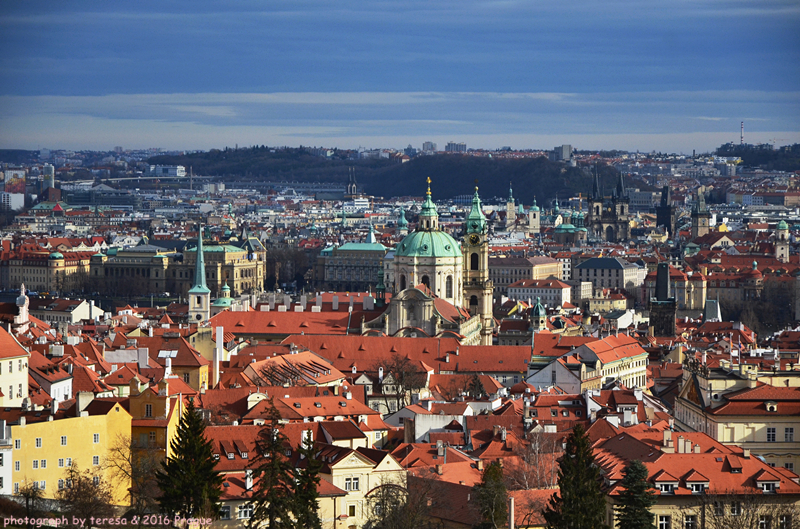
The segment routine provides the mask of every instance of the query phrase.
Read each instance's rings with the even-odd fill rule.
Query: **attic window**
[[[234,459],[235,455],[234,453],[230,452],[228,453],[227,454],[227,459],[232,460]]]
[[[346,407],[347,405],[348,404],[344,401],[340,401],[340,403],[339,403],[341,407]]]
[[[317,402],[314,403],[315,407],[320,408],[321,408],[321,403]]]
[[[220,459],[220,455],[218,454],[213,454],[214,458],[214,459],[218,461]]]
[[[297,402],[295,404],[294,402],[294,407],[299,409],[300,407],[301,409],[301,403]]]

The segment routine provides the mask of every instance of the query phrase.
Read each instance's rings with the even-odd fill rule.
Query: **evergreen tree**
[[[292,529],[295,525],[290,515],[294,507],[294,475],[293,468],[285,454],[288,444],[288,440],[281,430],[280,415],[274,406],[272,399],[269,400],[270,405],[263,429],[259,432],[256,447],[257,454],[251,465],[254,488],[250,503],[253,507],[253,513],[248,523],[249,528],[264,527],[268,529]]]
[[[656,529],[654,522],[654,516],[649,509],[656,501],[653,492],[653,488],[647,480],[649,472],[643,463],[637,460],[632,460],[625,469],[625,476],[621,483],[623,489],[620,493],[616,517],[619,529]]]
[[[507,491],[504,483],[503,470],[498,463],[491,463],[484,471],[481,484],[475,486],[475,494],[482,519],[482,523],[477,526],[482,529],[495,529],[505,526],[507,515]]]
[[[319,508],[318,499],[318,487],[320,480],[319,473],[322,467],[322,462],[315,458],[315,452],[310,431],[305,438],[298,451],[300,459],[294,469],[294,477],[295,489],[292,510],[298,526],[307,529],[321,529],[321,522],[318,512]]]
[[[172,515],[179,515],[184,518],[201,517],[218,517],[220,509],[219,502],[223,479],[215,469],[216,461],[213,456],[212,445],[205,437],[205,423],[190,399],[181,418],[175,437],[170,444],[172,455],[162,463],[162,469],[155,475],[162,494],[160,501],[162,512]]]
[[[560,492],[553,496],[543,514],[549,529],[604,529],[608,527],[604,522],[606,507],[605,496],[601,488],[599,468],[594,465],[594,458],[589,438],[582,426],[578,424],[568,438],[564,455],[559,464],[558,481]]]

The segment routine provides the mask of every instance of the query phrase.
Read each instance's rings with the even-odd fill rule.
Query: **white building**
[[[561,306],[565,303],[571,303],[571,286],[559,280],[553,279],[536,280],[532,279],[522,279],[508,286],[508,297],[513,300],[523,301],[532,300],[539,298],[543,304],[552,307]]]

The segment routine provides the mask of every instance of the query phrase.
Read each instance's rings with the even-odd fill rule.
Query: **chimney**
[[[348,391],[348,392],[345,393],[345,396],[346,400],[352,400],[352,393]]]
[[[449,363],[450,361],[450,355],[451,354],[447,353],[445,355],[445,363]]]
[[[509,499],[508,512],[508,529],[515,529],[515,510],[514,497],[510,495]]]
[[[663,433],[663,445],[664,447],[668,446],[668,440],[669,442],[672,438],[672,431],[670,430],[664,430]]]
[[[334,295],[332,298],[332,309],[333,311],[337,311],[339,306],[339,297]]]
[[[439,457],[443,457],[444,455],[444,451],[445,449],[443,445],[437,442],[437,456]]]
[[[701,452],[701,447],[699,444],[695,444],[694,447],[693,452],[696,454],[700,454]]]
[[[693,449],[693,445],[690,439],[687,438],[685,441],[685,446],[684,453],[688,453],[686,454],[692,453]]]
[[[213,359],[213,380],[212,387],[216,387],[218,385],[220,378],[220,362],[223,356],[224,332],[224,327],[219,325],[216,329],[216,346]]]
[[[682,436],[678,436],[677,441],[677,451],[679,454],[684,453],[685,444],[684,443],[684,439]]]
[[[51,415],[55,415],[57,412],[59,407],[58,402],[55,398],[51,400]]]
[[[743,449],[743,458],[748,459],[750,458],[750,449]]]
[[[165,362],[164,377],[166,378],[171,376],[172,374],[172,361],[171,357],[167,357],[165,358]]]
[[[505,427],[502,427],[500,432],[501,440],[505,442],[506,441],[507,431]]]
[[[245,482],[246,490],[251,490],[253,486],[252,470],[250,469],[246,469],[245,474]]]
[[[439,464],[437,464],[436,467],[436,471],[438,475],[442,475],[443,473],[443,465]]]
[[[23,427],[26,426],[26,417],[24,416],[20,416],[19,419],[19,426]]]
[[[85,392],[81,391],[76,393],[76,416],[78,417],[85,416],[84,411],[93,400],[95,395],[91,392]]]
[[[483,460],[479,459],[477,461],[477,470],[482,471],[484,470],[484,465]]]

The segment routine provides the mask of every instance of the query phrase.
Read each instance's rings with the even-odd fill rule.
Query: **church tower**
[[[782,220],[778,223],[776,231],[774,247],[775,247],[775,256],[778,261],[785,263],[789,263],[789,231],[788,224]]]
[[[691,237],[694,239],[701,237],[709,233],[710,227],[710,214],[707,209],[706,206],[703,192],[698,191],[697,200],[691,212]]]
[[[487,234],[488,227],[486,218],[482,212],[478,189],[476,185],[471,211],[466,218],[464,229],[464,237],[462,248],[464,268],[463,275],[463,292],[464,306],[471,315],[479,315],[481,323],[481,345],[492,345],[493,323],[492,304],[493,284],[489,277],[488,257],[489,249]]]
[[[189,309],[188,313],[190,321],[195,322],[207,321],[210,317],[210,290],[206,284],[206,276],[204,263],[203,242],[203,230],[201,225],[199,229],[198,240],[196,250],[195,275],[193,286],[188,292],[189,302]]]
[[[509,194],[506,205],[506,229],[512,229],[516,222],[516,212],[515,201],[513,195],[513,190],[510,182],[509,187]]]
[[[537,205],[536,201],[534,196],[533,204],[530,209],[528,213],[528,231],[530,236],[535,236],[540,234],[540,209]]]
[[[542,304],[540,297],[537,297],[537,301],[530,312],[530,323],[532,330],[534,333],[546,330],[547,326],[547,315],[546,310]]]

